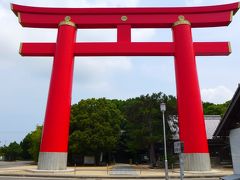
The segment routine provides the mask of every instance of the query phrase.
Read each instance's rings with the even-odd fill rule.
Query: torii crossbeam
[[[10,6],[19,19],[19,23],[24,27],[43,28],[58,28],[57,43],[22,43],[20,47],[20,54],[23,56],[54,56],[54,60],[47,105],[41,144],[39,158],[38,169],[45,170],[59,170],[66,169],[71,98],[74,57],[77,56],[175,56],[175,64],[177,91],[178,110],[180,133],[180,140],[184,142],[185,170],[210,170],[210,162],[200,93],[197,73],[196,68],[195,56],[221,56],[229,55],[231,51],[229,42],[193,42],[192,37],[191,28],[227,26],[231,23],[233,15],[236,13],[239,7],[239,3],[234,3],[216,6],[194,7],[158,8],[52,8],[23,6],[14,4]],[[108,43],[100,42],[87,43],[83,42],[76,42],[76,32],[78,28],[117,28],[117,42],[112,42]],[[131,42],[131,28],[171,28],[173,33],[173,42]]]

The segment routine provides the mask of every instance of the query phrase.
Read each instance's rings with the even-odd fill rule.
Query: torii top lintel
[[[236,13],[240,6],[239,2],[234,3],[214,6],[192,7],[157,8],[151,8],[153,7],[145,8],[54,8],[36,7],[24,6],[15,4],[11,4],[12,11],[18,16],[20,24],[25,27],[44,28],[58,28],[59,22],[63,20],[65,16],[71,16],[72,21],[76,24],[77,28],[115,28],[119,25],[125,24],[129,25],[133,28],[171,28],[173,23],[176,21],[178,16],[182,15],[191,22],[191,27],[207,27],[226,26],[230,24],[232,19],[232,16]]]

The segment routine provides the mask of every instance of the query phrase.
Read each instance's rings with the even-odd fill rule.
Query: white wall
[[[238,129],[233,129],[231,130],[229,135],[230,139],[231,152],[232,156],[233,166],[234,174],[240,174],[240,128],[236,128]]]

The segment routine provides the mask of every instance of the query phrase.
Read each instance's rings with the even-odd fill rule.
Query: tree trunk
[[[151,143],[149,149],[150,161],[150,165],[151,167],[155,167],[156,165],[156,159],[155,152],[154,143]]]

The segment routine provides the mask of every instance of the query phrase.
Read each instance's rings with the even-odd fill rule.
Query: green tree
[[[42,126],[37,126],[35,130],[25,136],[25,137],[20,144],[22,148],[22,158],[25,159],[31,159],[35,161],[36,162],[38,161],[38,157],[39,153],[41,138],[42,130]]]
[[[150,162],[153,167],[156,163],[156,156],[155,152],[157,143],[163,143],[162,120],[162,112],[160,112],[160,102],[165,102],[168,110],[164,113],[167,121],[169,115],[177,115],[176,97],[170,95],[168,96],[160,92],[161,93],[156,93],[144,95],[126,100],[116,100],[118,99],[109,100],[104,98],[98,99],[92,99],[82,100],[77,104],[72,105],[71,111],[71,115],[69,143],[69,153],[70,157],[73,155],[94,155],[96,158],[99,157],[101,152],[107,154],[125,151],[129,156],[129,152],[131,152],[133,156],[142,151],[149,151]],[[8,146],[1,147],[0,154],[9,155],[14,149],[18,152],[22,152],[21,155],[23,159],[32,159],[37,161],[41,139],[42,127],[38,125],[35,130],[27,135],[20,144],[22,151],[18,149],[16,143],[11,144],[10,151]],[[203,103],[204,114],[209,115],[223,115],[229,105],[230,101],[228,101],[222,104],[216,104],[207,102]],[[167,137],[170,138],[170,131],[166,122],[167,133]],[[17,152],[15,157],[11,155],[12,159],[20,158]]]
[[[32,157],[30,153],[29,154],[29,149],[30,149],[32,144],[31,133],[28,133],[20,143],[20,145],[22,149],[22,155],[21,155],[24,160],[32,160]]]
[[[35,130],[35,132],[34,130],[31,134],[31,146],[28,150],[29,153],[34,161],[36,162],[38,161],[38,157],[39,153],[41,140],[42,130],[42,126],[37,126]]]
[[[11,143],[7,146],[5,146],[3,152],[4,150],[5,158],[10,161],[14,161],[18,159],[22,159],[21,158],[22,149],[21,146],[15,141]]]
[[[7,146],[5,145],[1,147],[0,148],[0,155],[4,157],[6,159]]]
[[[0,147],[0,156],[4,156],[5,152],[4,154],[4,146],[2,147]]]
[[[69,150],[70,154],[87,155],[94,155],[97,159],[102,151],[104,153],[109,153],[115,149],[119,139],[120,135],[120,125],[123,120],[123,116],[121,112],[112,101],[104,98],[98,99],[94,99],[81,100],[79,103],[72,106],[71,113],[70,133]]]
[[[222,104],[216,104],[208,102],[204,102],[203,104],[204,114],[207,115],[219,115],[223,116],[227,109],[230,103],[230,101],[228,101]]]
[[[148,149],[149,153],[150,161],[151,166],[155,166],[156,163],[155,144],[163,141],[162,115],[160,111],[160,102],[166,102],[168,110],[167,111],[166,118],[170,114],[176,114],[176,98],[172,96],[167,96],[162,93],[153,93],[155,94],[143,96],[143,95],[139,97],[127,100],[125,108],[125,112],[127,123],[126,130],[128,137],[127,145],[129,149],[133,154],[138,152],[144,149]],[[166,126],[168,135],[170,133],[168,130],[168,126]]]

